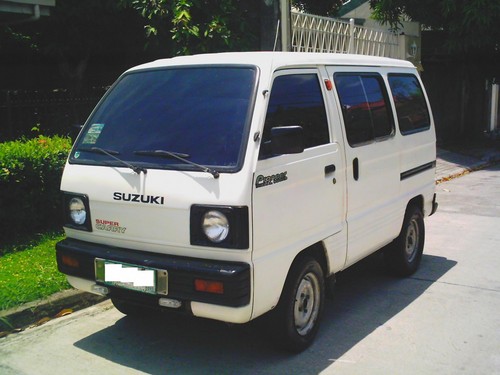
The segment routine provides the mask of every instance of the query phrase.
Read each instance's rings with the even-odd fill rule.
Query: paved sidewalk
[[[492,146],[480,149],[475,148],[467,149],[459,153],[440,148],[437,149],[436,178],[437,183],[454,178],[458,177],[467,172],[477,170],[500,161],[500,148]]]
[[[96,303],[104,300],[106,298],[72,289],[70,290],[61,292],[46,299],[32,302],[14,309],[5,311],[0,311],[0,337],[11,332],[16,332],[34,324],[42,324],[46,321],[61,316],[65,309],[69,309],[68,313],[84,308]],[[437,153],[436,180],[437,183],[461,176],[465,173],[487,167],[489,165],[500,162],[500,147],[488,146],[490,147],[470,148],[465,147],[460,153],[438,148]]]

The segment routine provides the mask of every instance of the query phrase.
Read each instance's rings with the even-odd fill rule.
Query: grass
[[[13,307],[42,298],[47,297],[56,292],[70,288],[64,275],[60,273],[57,269],[55,254],[55,244],[64,238],[64,235],[60,233],[47,233],[40,236],[36,239],[12,245],[5,245],[0,248],[0,310],[4,310]]]

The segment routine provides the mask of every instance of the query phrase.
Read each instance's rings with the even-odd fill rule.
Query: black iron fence
[[[58,134],[63,135],[70,134],[74,125],[79,125],[83,124],[96,104],[106,91],[108,87],[101,87],[85,90],[77,94],[67,89],[41,90],[0,90],[0,142],[16,139],[22,136],[29,136],[33,134],[33,129],[45,135],[51,135]]]

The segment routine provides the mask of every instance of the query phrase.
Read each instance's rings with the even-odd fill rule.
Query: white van
[[[290,350],[299,351],[310,345],[318,329],[325,298],[325,289],[338,273],[383,247],[389,267],[399,275],[410,275],[418,268],[424,245],[424,219],[436,210],[434,186],[436,156],[434,123],[425,90],[414,66],[405,61],[356,55],[256,52],[211,54],[159,60],[130,69],[123,74],[95,108],[74,145],[64,170],[61,187],[64,194],[66,239],[56,245],[58,266],[75,288],[109,296],[117,309],[126,314],[139,315],[148,307],[181,311],[200,317],[241,324],[268,313],[275,336]]]

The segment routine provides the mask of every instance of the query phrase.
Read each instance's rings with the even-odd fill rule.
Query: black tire
[[[271,313],[269,323],[271,323],[270,330],[274,340],[278,345],[291,352],[301,352],[311,345],[317,333],[323,310],[325,297],[325,291],[323,270],[319,264],[314,258],[308,257],[303,257],[294,262],[289,272],[278,306]]]
[[[401,231],[399,235],[387,248],[384,253],[385,260],[390,272],[398,276],[404,277],[412,275],[419,267],[423,251],[425,239],[425,229],[422,211],[416,206],[410,205],[407,209]]]
[[[121,299],[111,298],[111,300],[115,308],[123,314],[132,317],[142,317],[148,315],[152,313],[150,309],[141,306]]]

